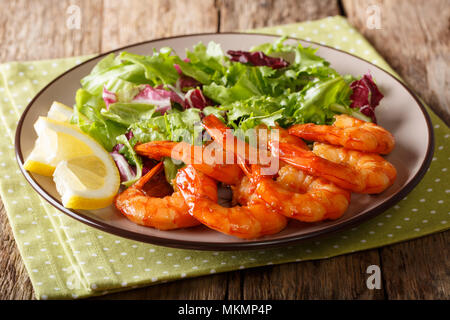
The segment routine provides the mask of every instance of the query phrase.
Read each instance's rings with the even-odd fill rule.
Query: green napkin
[[[37,298],[45,299],[85,297],[178,279],[265,265],[324,258],[386,245],[449,229],[448,195],[450,191],[445,177],[450,156],[448,146],[449,128],[428,109],[434,126],[436,141],[435,155],[429,172],[416,188],[399,203],[379,216],[352,229],[331,236],[326,239],[308,241],[298,245],[257,251],[211,252],[175,249],[151,245],[120,238],[92,228],[66,216],[49,205],[35,193],[20,173],[14,157],[14,134],[17,122],[24,108],[34,95],[54,77],[88,57],[30,62],[13,62],[0,65],[0,118],[2,122],[0,145],[0,191],[16,241],[30,276]],[[393,73],[387,64],[362,36],[353,29],[343,17],[331,17],[322,20],[257,30],[264,33],[286,35],[320,42],[355,54]]]

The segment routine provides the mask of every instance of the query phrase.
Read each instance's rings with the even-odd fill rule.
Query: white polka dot
[[[427,200],[423,198],[418,201],[422,202],[425,202]]]
[[[393,237],[393,234],[387,234],[388,237]]]
[[[183,278],[186,277],[186,273],[181,273],[181,277]]]
[[[177,268],[181,265],[178,264],[174,264],[176,265],[173,265],[173,267]]]
[[[244,269],[246,267],[242,265],[238,267],[240,268],[238,269]],[[268,264],[269,264],[269,263],[268,262]],[[271,263],[270,262],[270,264],[271,264]]]
[[[197,266],[193,266],[192,269],[197,270],[199,268]]]
[[[124,256],[128,254],[126,252],[122,252],[121,255]]]
[[[156,261],[156,264],[162,264],[162,262],[160,261]]]
[[[421,221],[424,223],[428,223],[428,220],[425,219]]]
[[[447,222],[448,221],[445,220],[441,221],[441,224],[446,224]]]
[[[132,268],[134,266],[132,264],[128,264],[127,266],[128,268]]]
[[[444,203],[444,201],[442,200],[438,200],[439,205],[440,204]]]
[[[404,219],[405,221],[409,221],[411,219],[409,217],[405,217]]]
[[[215,269],[211,269],[210,272],[211,274],[216,273],[216,270]]]
[[[91,285],[92,290],[93,289],[97,289],[97,285],[94,283],[92,284]]]
[[[45,300],[49,297],[47,295],[43,295],[42,294],[41,299]]]
[[[419,210],[416,208],[411,209],[412,212],[417,212]]]
[[[430,213],[431,214],[435,214],[437,212],[435,210],[431,210]]]
[[[139,257],[136,259],[140,260],[144,260],[144,257]]]
[[[155,249],[149,249],[149,252],[153,253],[154,251],[155,253]]]
[[[398,225],[394,228],[399,229],[403,228],[402,227]]]
[[[362,243],[366,243],[367,241],[364,239],[363,238],[360,242]]]
[[[369,231],[370,232],[368,233],[372,235],[376,233],[373,231]]]
[[[189,256],[185,257],[185,260],[190,260],[191,258],[192,257]]]
[[[333,245],[333,248],[339,248],[339,245]]]
[[[122,282],[121,285],[123,287],[127,286],[127,282]]]
[[[58,65],[58,64],[54,62],[53,64],[52,62],[52,67],[57,67]]]
[[[418,232],[419,230],[420,232],[420,228],[415,228],[414,231]]]

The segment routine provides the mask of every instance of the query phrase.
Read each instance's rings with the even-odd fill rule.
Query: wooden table
[[[232,31],[311,20],[333,15],[344,15],[376,48],[406,81],[448,124],[450,119],[449,77],[450,4],[448,0],[419,1],[393,0],[378,1],[372,0],[277,0],[186,0],[43,0],[39,1],[19,0],[0,0],[0,62],[56,58],[103,52],[131,43],[155,38],[191,33]],[[449,231],[394,245],[324,260],[264,267],[190,279],[109,295],[102,299],[339,299],[450,299]],[[3,206],[0,203],[0,299],[34,299],[33,290],[15,243]],[[380,265],[382,272],[382,290],[368,290],[366,286],[366,267],[372,264]],[[81,9],[81,29],[66,28],[67,8],[74,3]],[[381,19],[381,29],[369,29],[366,24],[369,5],[378,5]]]

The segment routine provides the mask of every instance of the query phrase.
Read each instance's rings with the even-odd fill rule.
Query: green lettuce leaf
[[[116,143],[116,137],[126,132],[127,127],[122,124],[109,120],[102,115],[101,110],[105,105],[101,97],[92,95],[87,91],[83,89],[79,89],[76,94],[76,104],[74,110],[74,114],[71,119],[71,123],[76,125],[83,131],[99,142],[106,150],[110,152]]]

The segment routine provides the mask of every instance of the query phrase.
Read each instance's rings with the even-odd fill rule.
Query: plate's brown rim
[[[306,234],[288,237],[280,239],[251,241],[247,242],[231,243],[188,241],[157,237],[121,229],[93,219],[81,213],[73,211],[64,207],[61,202],[46,192],[23,167],[23,155],[21,151],[20,134],[26,115],[37,98],[50,86],[59,79],[73,70],[93,60],[121,50],[136,46],[164,40],[174,39],[194,36],[233,35],[258,35],[279,38],[279,36],[261,33],[224,32],[226,33],[200,33],[161,38],[136,43],[125,46],[100,54],[73,67],[61,74],[39,91],[26,107],[18,123],[15,136],[15,149],[16,159],[22,173],[35,191],[54,207],[71,217],[90,226],[115,235],[130,239],[152,244],[183,249],[212,250],[244,250],[266,248],[292,244],[316,237],[326,235],[352,227],[379,214],[403,199],[422,179],[430,165],[434,151],[434,133],[431,120],[423,104],[413,91],[397,78],[383,69],[368,61],[350,53],[319,43],[298,38],[288,37],[293,40],[300,40],[321,47],[325,47],[352,56],[357,59],[366,62],[385,73],[405,88],[418,104],[426,120],[429,136],[426,156],[415,176],[400,191],[384,202],[364,214],[322,230],[310,232]]]

